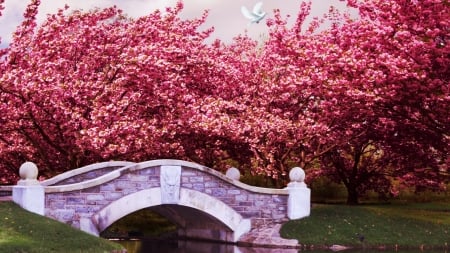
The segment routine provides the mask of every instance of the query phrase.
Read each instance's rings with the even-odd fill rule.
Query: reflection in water
[[[178,241],[148,240],[132,240],[128,241],[118,241],[127,249],[128,253],[296,253],[300,252],[315,253],[334,253],[330,250],[308,250],[300,251],[296,249],[280,249],[262,248],[240,247],[230,244],[215,243],[199,241],[186,241],[182,240]],[[424,251],[409,249],[411,250],[397,250],[399,251],[389,250],[350,249],[348,250],[339,251],[339,253],[447,253],[447,250],[436,250]]]
[[[215,243],[199,241],[191,241],[187,240],[173,241],[147,240],[138,240],[134,241],[118,241],[127,249],[128,253],[296,253],[299,251],[295,249],[279,249],[261,248],[239,247],[231,244]]]

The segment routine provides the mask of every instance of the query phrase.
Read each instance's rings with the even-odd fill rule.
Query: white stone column
[[[287,189],[289,193],[288,202],[288,219],[299,219],[310,215],[310,211],[311,201],[310,202],[311,191],[304,182],[305,174],[304,170],[299,167],[291,168],[289,175],[291,182],[287,185],[286,189]]]
[[[21,178],[18,182],[16,186],[13,186],[12,197],[13,201],[20,206],[25,209],[29,211],[37,214],[44,215],[45,209],[45,193],[44,188],[37,179],[38,171],[37,167],[34,163],[30,162],[26,162],[22,164],[19,170],[19,174]]]

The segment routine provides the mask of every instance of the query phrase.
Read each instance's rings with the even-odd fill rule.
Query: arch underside
[[[206,194],[196,191],[184,188],[180,188],[179,200],[174,203],[162,203],[161,198],[161,187],[144,190],[125,196],[111,203],[92,216],[91,220],[80,220],[80,229],[90,233],[98,235],[102,231],[121,218],[136,211],[146,208],[148,208],[164,216],[174,223],[178,226],[178,234],[183,237],[207,239],[212,240],[232,242],[237,242],[242,235],[250,231],[251,227],[251,223],[249,219],[245,219],[233,209],[223,202]]]

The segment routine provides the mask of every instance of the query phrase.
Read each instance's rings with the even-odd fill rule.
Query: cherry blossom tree
[[[275,18],[269,21],[271,32],[266,42],[259,43],[244,36],[237,37],[232,45],[219,45],[220,53],[215,53],[217,62],[221,62],[218,73],[228,77],[219,80],[218,86],[219,92],[197,102],[194,106],[203,112],[192,118],[192,124],[202,125],[207,132],[221,138],[231,140],[242,149],[233,152],[251,152],[247,161],[240,159],[239,166],[249,170],[256,174],[262,174],[274,179],[274,185],[284,186],[289,169],[295,165],[310,166],[316,158],[331,147],[321,139],[329,129],[327,125],[322,124],[317,103],[320,91],[316,83],[323,77],[319,74],[315,75],[316,61],[312,56],[320,42],[315,39],[317,35],[313,34],[317,27],[316,22],[311,26],[306,35],[298,37],[299,29],[308,13],[310,5],[302,4],[296,25],[292,28],[287,28],[287,22],[281,15],[279,11],[275,11]],[[225,150],[227,154],[232,150]]]
[[[393,182],[423,188],[442,189],[448,180],[449,110],[448,70],[449,60],[447,1],[429,0],[348,1],[349,6],[359,11],[358,19],[332,9],[325,19],[315,19],[309,25],[305,24],[311,4],[301,3],[296,21],[291,27],[279,11],[275,10],[273,18],[266,21],[270,31],[266,41],[258,42],[243,35],[236,37],[233,43],[205,42],[213,29],[199,30],[207,17],[207,11],[199,19],[183,20],[177,17],[183,7],[181,2],[164,12],[158,11],[137,19],[128,18],[116,7],[86,12],[61,10],[37,27],[35,19],[40,1],[32,0],[26,11],[24,20],[15,33],[11,45],[0,52],[0,170],[4,181],[12,182],[20,163],[30,159],[38,164],[45,177],[90,163],[106,160],[127,160],[138,161],[161,158],[176,158],[194,161],[221,170],[231,165],[274,179],[279,187],[283,187],[290,167],[299,166],[307,169],[308,177],[326,176],[345,185],[348,191],[348,203],[357,203],[360,196],[371,189],[385,196],[396,192]],[[327,29],[320,26],[325,20],[332,23]]]
[[[342,25],[335,24],[328,34],[328,40],[336,50],[326,54],[336,55],[336,59],[328,59],[331,66],[330,78],[335,84],[330,88],[331,94],[326,103],[332,102],[334,97],[338,100],[330,106],[334,109],[330,117],[342,120],[332,139],[348,140],[321,157],[324,166],[319,174],[328,176],[344,183],[348,191],[348,203],[353,204],[368,190],[374,190],[383,195],[392,195],[398,191],[393,184],[394,180],[403,185],[415,186],[417,190],[428,189],[443,190],[449,179],[448,162],[449,134],[449,58],[450,47],[448,40],[449,18],[448,1],[392,1],[349,1],[349,4],[359,10],[360,16],[358,20],[348,20]]]
[[[136,160],[158,158],[186,158],[185,148],[180,144],[180,137],[192,136],[191,140],[198,139],[183,124],[189,115],[184,111],[187,104],[196,99],[206,83],[208,71],[208,62],[212,61],[203,42],[212,30],[199,31],[198,27],[203,24],[207,14],[196,20],[181,20],[178,15],[182,8],[181,2],[173,9],[167,9],[165,13],[159,11],[135,20],[127,18],[115,7],[87,12],[76,11],[68,15],[62,10],[48,17],[45,23],[38,27],[34,21],[40,1],[32,1],[26,11],[24,20],[15,33],[12,43],[3,56],[1,64],[1,98],[2,126],[0,136],[2,171],[14,175],[21,162],[28,160],[38,163],[44,176],[49,176],[59,172],[102,160],[119,159]],[[196,142],[184,142],[189,144],[189,149],[195,149]]]

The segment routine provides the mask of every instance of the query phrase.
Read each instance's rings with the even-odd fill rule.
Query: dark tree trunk
[[[356,187],[349,186],[345,186],[347,187],[347,194],[348,192],[347,199],[347,204],[350,205],[357,205],[359,202],[359,195],[357,191]]]

